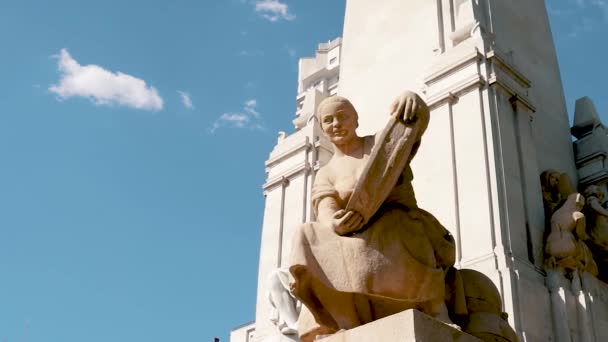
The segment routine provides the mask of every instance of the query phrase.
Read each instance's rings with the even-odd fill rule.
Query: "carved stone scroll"
[[[378,138],[370,156],[370,161],[366,166],[346,207],[346,211],[353,210],[358,212],[363,216],[365,224],[373,216],[394,188],[405,166],[408,161],[417,137],[418,124],[406,124],[395,116],[391,116],[387,125]]]

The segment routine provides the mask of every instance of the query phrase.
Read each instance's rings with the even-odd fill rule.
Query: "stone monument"
[[[336,96],[323,100],[317,109],[316,116],[322,130],[334,146],[334,154],[330,161],[318,171],[312,190],[312,199],[317,221],[303,224],[294,234],[289,269],[291,273],[291,291],[303,304],[298,321],[298,332],[302,342],[312,341],[321,336],[355,328],[409,309],[418,309],[446,324],[453,325],[452,319],[467,332],[489,341],[517,341],[515,333],[504,320],[501,301],[496,288],[488,278],[475,271],[454,269],[455,253],[455,242],[451,234],[428,212],[418,207],[411,183],[413,176],[409,165],[420,145],[423,134],[429,124],[429,110],[421,97],[407,90],[392,103],[389,122],[383,131],[374,136],[359,137],[355,131],[358,125],[358,113],[348,99]],[[417,330],[416,335],[421,339],[430,340],[431,336]]]
[[[267,164],[266,204],[260,260],[256,321],[231,333],[231,342],[297,340],[293,335],[285,335],[269,319],[268,278],[275,268],[289,267],[290,241],[299,225],[317,219],[311,204],[313,183],[332,154],[331,141],[324,137],[314,115],[323,98],[336,94],[350,99],[359,114],[358,133],[362,136],[382,130],[390,118],[385,109],[395,95],[404,89],[412,89],[426,101],[431,117],[422,143],[410,165],[415,177],[411,183],[418,205],[430,211],[453,235],[455,252],[454,269],[476,272],[462,281],[467,304],[475,305],[480,284],[490,280],[496,291],[484,290],[494,315],[505,315],[520,341],[603,341],[608,339],[608,227],[608,209],[604,200],[608,182],[608,136],[590,98],[578,100],[571,131],[544,0],[385,0],[381,2],[347,0],[343,40],[320,45],[315,58],[301,60],[296,133],[280,139]],[[355,342],[355,333],[395,321],[390,317],[332,336]],[[484,312],[476,312],[460,327],[466,332],[489,326]],[[329,70],[339,73],[339,89],[337,75],[325,78]],[[453,274],[445,272],[446,285]],[[577,138],[573,146],[570,133]]]

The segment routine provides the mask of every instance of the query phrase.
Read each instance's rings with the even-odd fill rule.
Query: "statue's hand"
[[[391,115],[396,115],[400,119],[407,123],[413,122],[417,120],[419,111],[422,110],[428,110],[426,105],[424,101],[415,93],[410,91],[405,91],[395,99],[391,105],[390,109]]]
[[[360,229],[362,225],[363,221],[363,216],[355,211],[348,211],[341,209],[334,213],[332,221],[332,227],[338,235],[343,235],[351,233],[356,231]]]

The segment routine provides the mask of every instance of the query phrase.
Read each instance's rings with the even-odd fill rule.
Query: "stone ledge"
[[[463,342],[480,342],[480,340],[473,336],[451,327],[416,310],[407,310],[347,331],[340,332],[327,337],[322,338],[315,340],[321,342],[369,342],[373,341],[392,342],[435,342],[439,341],[446,342],[454,341]]]

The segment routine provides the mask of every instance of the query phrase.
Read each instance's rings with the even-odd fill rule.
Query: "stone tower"
[[[572,133],[577,139],[572,150],[572,140],[558,64],[544,0],[347,0],[343,39],[320,45],[315,58],[301,61],[294,134],[281,136],[267,163],[268,180],[264,187],[266,199],[260,259],[256,321],[231,331],[231,342],[294,341],[298,338],[281,334],[268,320],[267,275],[274,269],[283,266],[294,225],[311,218],[310,191],[315,172],[331,155],[331,147],[314,124],[313,112],[321,99],[337,94],[349,98],[359,113],[359,135],[365,135],[381,130],[387,120],[390,101],[405,89],[416,91],[425,99],[431,110],[431,121],[412,165],[417,204],[432,213],[453,233],[457,243],[456,267],[479,270],[492,279],[502,295],[504,308],[521,341],[602,341],[608,339],[608,284],[598,279],[608,279],[608,246],[598,263],[600,278],[582,269],[566,270],[547,265],[545,257],[546,222],[543,190],[539,176],[546,171],[555,170],[578,185],[581,192],[589,185],[598,186],[604,194],[608,188],[608,167],[605,162],[608,149],[606,130],[589,98],[577,101]],[[606,217],[604,242],[608,245],[608,215],[600,214]],[[587,229],[599,227],[589,222]]]
[[[539,175],[544,169],[559,169],[576,179],[568,119],[558,65],[544,0],[385,0],[378,2],[363,0],[346,0],[340,87],[339,94],[350,99],[359,111],[361,134],[374,132],[384,126],[391,100],[405,88],[421,93],[431,108],[431,123],[413,164],[415,190],[420,207],[432,212],[453,234],[457,241],[457,266],[476,269],[490,276],[502,293],[506,313],[523,341],[548,341],[553,339],[549,291],[545,285],[543,266],[543,237],[545,226]]]
[[[270,319],[271,304],[268,297],[269,275],[278,268],[286,267],[289,256],[293,232],[300,224],[312,220],[313,214],[311,207],[311,190],[315,174],[319,167],[328,161],[333,153],[333,146],[323,135],[314,115],[318,104],[326,97],[336,95],[339,88],[339,76],[342,38],[337,38],[326,43],[319,44],[314,57],[300,58],[299,65],[295,117],[293,121],[295,132],[288,134],[280,131],[277,143],[271,152],[266,163],[267,180],[263,187],[265,199],[264,221],[261,231],[261,242],[255,322],[239,327],[231,332],[231,342],[292,341],[293,336],[282,336]]]

